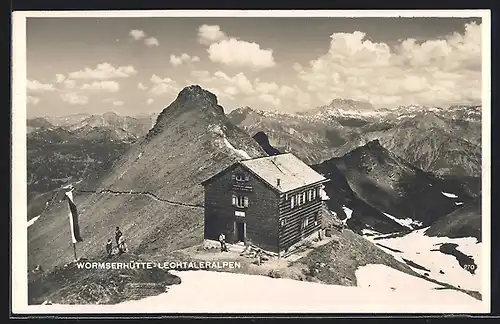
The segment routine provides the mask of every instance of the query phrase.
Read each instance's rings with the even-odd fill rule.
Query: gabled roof
[[[257,158],[239,161],[215,174],[200,183],[204,185],[238,165],[241,165],[263,181],[273,189],[281,193],[285,193],[302,187],[316,183],[328,182],[329,180],[317,172],[291,153],[277,155]],[[278,178],[281,184],[278,187]]]
[[[329,181],[325,177],[318,173],[291,153],[240,161],[239,163],[263,180],[274,189],[282,193],[288,192],[297,189],[301,187],[320,182],[325,182]],[[278,180],[279,179],[280,184],[278,187]]]

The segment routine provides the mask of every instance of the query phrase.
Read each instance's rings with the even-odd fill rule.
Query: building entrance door
[[[244,222],[235,222],[235,226],[236,242],[245,242],[245,226],[246,226]]]

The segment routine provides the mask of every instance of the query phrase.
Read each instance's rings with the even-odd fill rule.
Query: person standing
[[[106,250],[108,257],[108,258],[112,256],[112,240],[111,238],[109,239],[108,240],[106,244]]]
[[[221,252],[227,251],[227,249],[225,241],[225,236],[222,232],[219,237],[219,241],[221,245]]]
[[[118,247],[119,249],[119,253],[121,254],[127,252],[128,249],[127,248],[124,235],[121,235],[119,239]]]
[[[115,238],[117,246],[119,245],[119,240],[122,235],[122,233],[119,228],[120,227],[116,227],[115,234]]]

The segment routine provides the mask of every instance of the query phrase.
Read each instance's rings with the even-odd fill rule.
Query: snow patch
[[[223,139],[226,146],[230,149],[234,151],[238,154],[247,159],[251,159],[250,155],[246,152],[243,150],[236,149],[227,139],[225,136]]]
[[[371,229],[362,229],[361,231],[363,235],[371,236],[374,235],[378,235],[382,234],[378,232]]]
[[[323,185],[320,189],[320,193],[319,191],[320,196],[323,201],[329,200],[330,198],[324,189],[324,187]]]
[[[488,305],[463,293],[452,290],[436,290],[437,285],[424,280],[398,271],[387,266],[370,264],[356,270],[358,286],[348,286],[330,285],[287,279],[276,279],[265,276],[238,274],[227,272],[203,271],[171,271],[181,278],[181,284],[169,287],[167,292],[159,295],[112,305],[92,305],[78,306],[78,312],[133,313],[139,309],[143,312],[178,313],[220,313],[224,312],[243,313],[300,313],[357,312],[446,313],[483,312],[487,311]],[[52,305],[30,306],[30,312],[75,312],[75,305]],[[228,298],[223,294],[216,294],[212,292],[222,290],[233,289],[246,292],[237,298]]]
[[[383,213],[384,215],[401,225],[410,229],[414,229],[416,225],[417,226],[422,226],[423,224],[422,222],[411,219],[412,218],[399,219],[387,213]]]
[[[463,205],[463,202],[455,202],[455,205],[459,206]]]
[[[352,217],[353,210],[352,210],[349,208],[345,206],[342,206],[342,208],[345,214],[346,214],[346,218],[342,221],[345,225],[346,224],[348,220]]]
[[[243,150],[237,149],[229,142],[225,134],[222,129],[219,125],[209,125],[208,129],[221,137],[225,146],[228,148],[241,156],[246,159],[251,159],[251,157],[247,152]]]
[[[458,196],[452,193],[442,192],[441,192],[443,195],[449,198],[458,198]]]
[[[39,219],[40,215],[37,216],[31,219],[27,222],[27,227],[30,227],[32,225]]]
[[[476,238],[463,238],[429,237],[424,234],[429,227],[417,230],[401,237],[385,238],[384,235],[376,236],[367,236],[366,238],[374,243],[378,243],[388,247],[403,252],[395,252],[388,249],[384,249],[385,252],[391,254],[398,260],[404,263],[403,258],[412,261],[428,270],[423,270],[412,267],[413,270],[421,274],[428,273],[430,278],[464,289],[483,292],[481,270],[482,243],[478,243]],[[462,268],[454,256],[445,254],[439,251],[430,251],[433,250],[438,250],[440,245],[446,243],[458,244],[457,250],[472,257],[477,267],[475,274],[472,274],[468,271]]]

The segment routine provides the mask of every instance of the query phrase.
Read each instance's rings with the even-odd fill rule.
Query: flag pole
[[[76,243],[71,244],[73,245],[74,256],[75,262],[77,260],[76,247]]]

